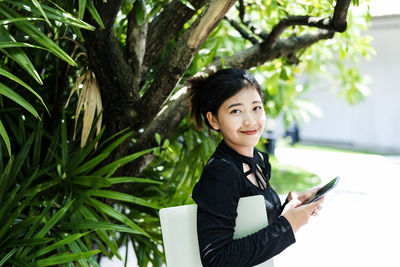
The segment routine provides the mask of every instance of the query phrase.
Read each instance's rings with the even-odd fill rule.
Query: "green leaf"
[[[71,230],[84,230],[91,229],[95,230],[97,229],[110,230],[114,231],[130,233],[135,234],[137,233],[137,231],[125,226],[107,222],[100,222],[92,220],[80,220],[82,221],[64,224],[63,223],[62,229]]]
[[[103,30],[105,27],[102,20],[95,7],[94,6],[93,1],[88,0],[90,1],[87,2],[87,8],[90,13],[95,20],[100,26]]]
[[[58,248],[76,240],[86,235],[91,232],[87,232],[83,233],[79,233],[70,235],[67,235],[64,237],[59,241],[40,250],[36,252],[27,259],[30,259],[35,258],[46,254]]]
[[[48,18],[54,20],[59,21],[68,25],[69,25],[87,30],[92,30],[92,31],[96,28],[91,25],[85,22],[80,19],[75,17],[69,13],[64,10],[60,7],[56,5],[58,9],[54,9],[54,8],[42,4],[42,7],[44,11],[45,11]],[[31,3],[25,1],[22,3],[18,3],[16,2],[13,4],[23,9],[27,10],[25,11],[30,11],[32,10],[38,12],[38,9]],[[53,4],[55,5],[54,1]]]
[[[126,183],[143,183],[160,184],[164,184],[160,181],[158,181],[152,180],[148,178],[144,178],[128,177],[113,177],[109,179],[107,180],[109,180],[111,184]]]
[[[17,238],[22,236],[23,234],[26,239],[25,234],[27,230],[27,228],[29,228],[40,220],[40,216],[30,216],[15,224],[14,223],[12,227],[7,233],[7,237],[4,239],[2,240],[8,241],[5,239],[12,239]]]
[[[45,104],[43,100],[40,95],[35,92],[30,86],[23,81],[21,80],[17,77],[9,72],[5,70],[0,68],[0,75],[2,75],[18,83],[23,86],[36,96],[41,102],[42,104],[46,109],[49,112],[46,105]]]
[[[39,163],[41,156],[42,141],[43,135],[43,116],[38,122],[38,123],[35,129],[35,138],[33,146],[32,155],[32,165],[35,166],[39,166]]]
[[[83,19],[85,10],[86,8],[87,1],[85,0],[79,0],[79,19]]]
[[[10,140],[7,133],[1,120],[0,121],[0,134],[6,146],[8,153],[9,156],[11,156],[11,145]]]
[[[75,170],[71,171],[71,175],[76,175],[82,173],[83,173],[92,169],[104,160],[109,156],[109,153],[103,153],[88,161]],[[95,176],[101,176],[94,173],[92,174]]]
[[[155,136],[156,141],[159,146],[161,145],[161,138],[160,134],[156,133]]]
[[[50,209],[51,208],[52,208],[55,202],[56,198],[56,197],[49,201],[39,216],[39,220],[36,220],[34,224],[30,227],[28,231],[25,235],[25,238],[29,238],[33,236],[33,235],[36,231],[36,229],[42,225],[42,220],[48,213]],[[24,250],[20,249],[18,253],[17,252],[17,256],[25,257],[31,250],[32,249],[28,248]],[[33,197],[36,193],[35,189],[34,192],[29,195],[32,200]]]
[[[282,68],[280,74],[280,78],[285,81],[289,80],[289,78],[287,72],[285,68]]]
[[[33,115],[38,118],[39,118],[39,116],[37,112],[27,101],[14,91],[5,85],[1,83],[0,84],[0,94],[1,94],[7,97],[23,107]]]
[[[53,266],[59,264],[67,263],[78,260],[82,259],[86,259],[101,252],[100,250],[91,250],[93,251],[77,253],[66,255],[58,255],[49,257],[45,259],[39,260],[33,263],[31,266],[39,267],[46,266]]]
[[[130,227],[134,230],[135,230],[137,234],[141,234],[150,237],[145,231],[132,221],[125,215],[115,210],[111,207],[97,200],[91,198],[89,201],[92,206],[98,210],[119,221]]]
[[[142,25],[144,22],[146,18],[146,4],[144,0],[136,0],[133,7],[136,15],[138,25]]]
[[[70,207],[74,201],[75,200],[69,200],[71,201],[66,201],[68,202],[52,216],[50,220],[45,223],[43,227],[36,235],[37,238],[40,238],[46,235],[55,224],[63,217]]]
[[[40,4],[37,0],[31,0],[33,4],[34,4],[37,9],[39,9],[40,12],[46,21],[51,27],[52,25],[43,9],[42,8]]]
[[[122,259],[119,253],[118,248],[116,243],[107,232],[106,230],[102,229],[98,228],[100,229],[95,229],[96,234],[100,237],[100,238],[108,247],[111,251],[118,259],[122,260]],[[94,212],[87,206],[82,205],[78,207],[78,210],[82,216],[83,217],[93,221],[99,221],[100,219],[98,215]],[[99,241],[95,242],[101,247],[104,245]],[[107,255],[108,251],[105,249],[103,249],[103,253]]]
[[[45,244],[54,240],[54,238],[31,238],[33,239],[28,239],[12,240],[14,241],[7,243],[8,244],[2,246],[6,247],[23,247],[32,246],[36,246],[40,245]]]
[[[7,211],[9,211],[9,214],[15,208],[19,200],[19,198],[16,198],[17,193],[19,192],[20,186],[18,185],[14,187],[11,193],[7,194],[7,199],[3,202],[2,203],[0,211],[0,218],[4,219],[8,217]]]
[[[16,253],[17,249],[18,248],[15,248],[13,249],[8,253],[0,260],[0,266],[1,266],[5,263],[6,263],[8,259],[9,259]]]
[[[12,48],[8,49],[8,53],[6,50],[2,49],[1,50],[6,56],[12,59],[16,62],[31,76],[41,85],[43,84],[42,80],[41,80],[40,76],[29,59],[26,55],[21,48]],[[2,28],[4,27],[0,27],[0,36],[2,33]]]
[[[0,203],[3,203],[3,197],[5,197],[5,194],[8,189],[8,184],[12,184],[12,180],[10,178],[10,174],[11,174],[14,162],[14,155],[11,155],[7,164],[5,168],[3,173],[0,176]],[[4,206],[0,209],[0,211],[3,210]],[[2,217],[2,216],[0,217],[1,219]]]
[[[35,134],[33,133],[32,133],[29,138],[25,141],[17,156],[16,156],[12,172],[10,176],[11,177],[13,183],[17,174],[20,170],[24,163],[26,162],[27,158],[29,152],[34,139]]]
[[[98,187],[98,188],[103,187],[110,187],[112,184],[110,180],[100,176],[76,176],[72,178],[72,183],[75,184],[91,187],[95,188]]]
[[[76,244],[82,251],[86,252],[90,250],[92,250],[92,246],[90,241],[86,241],[87,246],[84,243],[81,239],[77,239],[79,240],[74,241],[74,245],[76,242]],[[93,267],[100,267],[100,266],[97,260],[93,256],[86,259],[88,266]],[[88,239],[87,237],[86,239]],[[71,242],[70,244],[72,244]]]
[[[98,149],[102,148],[102,147],[107,145],[108,141],[109,142],[118,136],[119,136],[128,130],[130,128],[126,128],[116,133],[109,137],[105,140],[99,145]],[[131,133],[133,133],[132,131]]]
[[[68,246],[73,253],[78,253],[87,252],[87,248],[81,249],[79,246],[74,240],[73,242],[69,243]],[[77,261],[77,265],[83,267],[89,267],[89,266],[86,260],[80,259],[78,260]]]
[[[93,175],[100,176],[101,176],[105,175],[119,167],[132,161],[139,157],[148,153],[154,150],[152,147],[151,149],[149,149],[132,154],[121,158],[101,168],[93,173]]]
[[[127,133],[120,137],[112,143],[105,148],[102,152],[103,153],[108,153],[112,151],[121,144],[133,134],[133,132],[131,131]]]
[[[65,52],[55,43],[38,29],[38,28],[31,24],[26,22],[15,22],[15,24],[20,30],[24,32],[31,37],[35,41],[48,49],[55,55],[68,63],[73,66],[76,66],[76,64],[72,58]],[[1,13],[8,18],[16,18],[20,17],[19,14],[14,11],[0,2],[0,13]]]
[[[61,156],[63,167],[65,167],[67,166],[68,156],[68,147],[67,132],[67,128],[65,116],[65,111],[63,108],[62,112],[61,129]]]
[[[104,190],[96,190],[92,191],[92,196],[102,197],[105,198],[117,200],[125,202],[127,202],[143,206],[152,207],[150,208],[161,209],[158,206],[143,199],[132,196],[132,195],[114,191]]]
[[[4,41],[0,42],[0,49],[7,48],[24,47],[31,48],[46,49],[40,46],[32,45],[33,44],[19,42],[11,41],[5,42],[7,41]]]
[[[5,25],[10,24],[15,22],[24,21],[44,21],[44,19],[32,17],[21,17],[17,18],[11,18],[3,20],[0,20],[0,25]]]
[[[72,170],[77,168],[80,163],[82,163],[85,158],[92,152],[93,152],[96,146],[96,145],[104,133],[105,128],[104,125],[98,135],[97,134],[93,141],[89,144],[82,148],[79,148],[78,153],[75,153],[75,154],[69,162],[70,164],[69,166]]]
[[[2,237],[4,236],[20,213],[22,209],[20,208],[19,208],[15,210],[9,215],[7,220],[4,220],[4,222],[1,228],[0,229],[0,239],[4,238]]]

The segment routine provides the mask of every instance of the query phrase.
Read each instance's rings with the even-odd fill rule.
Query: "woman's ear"
[[[212,127],[212,128],[217,131],[221,128],[219,128],[219,124],[217,119],[216,116],[211,113],[212,112],[207,112],[206,115],[207,119],[209,123]]]

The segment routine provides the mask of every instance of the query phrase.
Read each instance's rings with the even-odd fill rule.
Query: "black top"
[[[254,150],[254,157],[250,158],[241,155],[229,147],[222,141],[204,168],[200,179],[194,188],[192,197],[198,205],[197,220],[197,227],[201,258],[203,266],[233,267],[238,266],[253,266],[269,259],[276,255],[295,242],[295,238],[289,222],[281,214],[283,207],[277,194],[269,185],[269,179],[271,170],[267,154]],[[254,195],[263,195],[265,199],[269,225],[263,229],[251,235],[233,241],[235,223],[239,198]],[[260,167],[265,186],[260,186],[260,177],[256,175],[259,187],[255,185],[247,178],[248,172],[243,173],[243,162],[248,164],[253,171],[255,166]]]

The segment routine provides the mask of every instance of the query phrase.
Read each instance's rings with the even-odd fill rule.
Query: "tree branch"
[[[338,0],[336,4],[332,21],[333,27],[337,32],[344,32],[347,28],[347,24],[346,17],[347,19],[347,14],[351,0]]]
[[[256,45],[250,48],[241,51],[230,57],[224,58],[224,65],[226,66],[242,68],[249,68],[258,66],[263,64],[268,61],[269,61],[295,53],[301,49],[308,47],[317,42],[324,39],[331,39],[335,33],[325,30],[321,30],[320,32],[312,34],[306,34],[299,37],[293,36],[289,38],[285,39],[279,40],[273,49],[270,49],[262,44]],[[221,63],[218,59],[210,65],[217,69],[222,68]]]
[[[143,59],[144,59],[146,43],[148,24],[147,20],[141,25],[138,24],[136,14],[134,9],[132,9],[128,16],[127,38],[127,42],[125,50],[125,57],[132,70],[134,78],[134,89],[136,94],[138,94],[140,90],[139,85],[142,76],[144,72]]]
[[[276,25],[274,27],[269,35],[265,40],[263,45],[270,49],[274,47],[278,41],[280,36],[284,31],[287,27],[300,25],[319,28],[324,29],[335,32],[344,32],[347,26],[346,19],[347,13],[349,6],[351,0],[338,0],[335,8],[333,18],[321,18],[306,16],[289,16],[283,19]]]
[[[161,69],[157,74],[150,87],[143,96],[135,107],[136,112],[130,120],[136,123],[132,127],[137,130],[142,127],[152,120],[167,100],[186,71],[194,56],[209,35],[214,29],[235,2],[234,0],[224,1],[213,0],[209,5],[183,35],[172,51]]]
[[[263,44],[266,48],[273,48],[278,41],[280,36],[284,31],[287,28],[291,26],[296,26],[300,25],[319,28],[334,31],[334,29],[331,23],[331,18],[321,18],[306,16],[289,16],[283,19],[276,25],[274,27],[268,37]]]
[[[268,33],[264,31],[255,25],[249,20],[248,21],[245,15],[245,5],[243,1],[244,0],[240,0],[239,3],[238,7],[237,7],[239,11],[239,17],[241,22],[254,34],[258,36],[263,40],[266,40],[268,37]]]
[[[177,92],[167,104],[157,117],[152,122],[141,135],[132,147],[131,146],[128,152],[129,154],[149,148],[157,146],[155,135],[157,132],[161,137],[164,140],[172,135],[183,119],[187,116],[189,109],[189,105],[186,94],[186,86]],[[148,154],[144,157],[142,157],[129,164],[127,172],[131,175],[135,176],[139,175],[142,171],[154,158],[154,154]]]
[[[234,20],[227,17],[225,17],[225,21],[226,19],[234,29],[235,28],[240,34],[244,39],[248,40],[252,43],[254,44],[258,44],[259,42],[256,38],[249,33],[242,27],[241,27],[239,23]]]
[[[196,11],[190,8],[185,5],[179,0],[174,0],[164,6],[163,11],[151,22],[149,26],[147,39],[146,50],[145,56],[143,62],[143,69],[146,71],[154,62],[172,38],[176,36],[186,22],[195,15]],[[191,3],[197,7],[201,7],[207,1],[201,0],[196,0]]]

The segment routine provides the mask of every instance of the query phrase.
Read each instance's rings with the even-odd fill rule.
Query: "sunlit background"
[[[342,178],[337,188],[328,195],[323,209],[318,217],[311,220],[310,224],[304,227],[297,236],[297,243],[275,258],[275,266],[400,266],[398,255],[400,232],[397,222],[400,217],[397,212],[398,189],[400,185],[400,106],[398,101],[400,97],[399,72],[400,53],[398,49],[400,42],[400,3],[396,1],[371,1],[370,10],[372,17],[370,27],[367,32],[373,39],[372,44],[376,53],[371,59],[360,62],[359,67],[370,80],[368,84],[369,96],[359,104],[352,106],[343,99],[337,97],[337,92],[325,90],[328,85],[323,82],[315,85],[322,89],[308,96],[321,108],[323,116],[300,126],[300,135],[304,144],[308,144],[340,148],[353,151],[321,149],[277,147],[275,156],[280,161],[301,167],[320,176],[323,183],[337,175]]]

